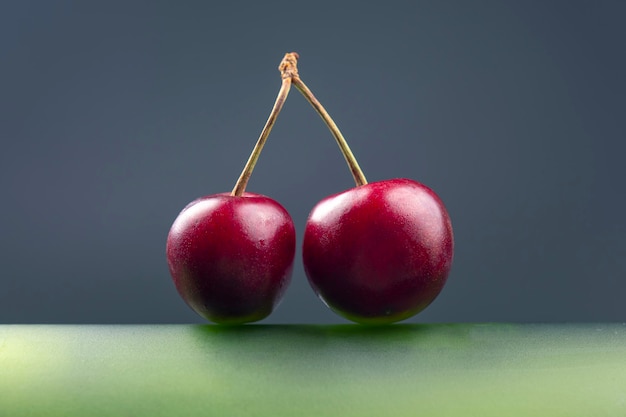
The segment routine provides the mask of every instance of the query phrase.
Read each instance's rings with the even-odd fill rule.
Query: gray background
[[[0,190],[0,323],[164,323],[203,322],[181,301],[169,277],[164,252],[166,235],[177,213],[194,197],[231,190],[265,121],[280,85],[277,66],[285,51],[299,51],[301,76],[337,121],[370,181],[399,177],[411,177],[433,187],[448,206],[456,232],[456,252],[453,270],[439,299],[412,321],[626,321],[626,198],[624,187],[626,1],[522,1],[316,2],[3,1],[0,6]],[[290,211],[297,226],[299,248],[308,211],[323,197],[354,185],[331,134],[296,90],[292,91],[247,189],[274,197]],[[265,323],[344,323],[315,298],[305,279],[298,250],[292,284],[281,306]]]

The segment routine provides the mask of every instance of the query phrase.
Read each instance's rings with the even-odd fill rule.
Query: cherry
[[[394,179],[368,183],[345,139],[325,109],[299,77],[297,70],[292,72],[292,83],[319,113],[335,138],[355,179],[356,187],[323,199],[313,208],[306,223],[302,251],[304,266],[310,285],[323,302],[335,312],[355,322],[374,324],[391,323],[409,318],[426,308],[438,295],[446,282],[453,260],[453,233],[450,218],[442,201],[429,187],[410,179]]]
[[[295,252],[295,231],[293,222],[287,211],[276,201],[264,195],[245,193],[241,196],[233,196],[228,193],[207,196],[193,201],[178,216],[171,227],[167,241],[167,257],[171,274],[178,292],[191,308],[206,319],[219,323],[232,324],[257,321],[268,316],[282,297],[290,281]]]
[[[409,179],[392,179],[362,185],[326,198],[317,204],[311,212],[305,227],[303,246],[303,260],[306,274],[315,292],[334,311],[351,320],[364,323],[387,323],[403,320],[416,314],[428,306],[440,292],[445,284],[452,261],[453,243],[451,222],[442,202],[433,191],[424,185]]]
[[[232,192],[209,195],[195,200],[185,207],[174,221],[167,238],[166,252],[169,269],[176,288],[185,302],[201,316],[213,322],[225,324],[237,324],[261,320],[269,315],[280,301],[290,282],[295,252],[295,229],[292,219],[286,210],[276,201],[264,195],[245,192],[245,188],[264,145],[288,94],[291,85],[290,68],[295,55],[284,58],[279,67],[283,75],[281,88],[273,108],[257,142]]]

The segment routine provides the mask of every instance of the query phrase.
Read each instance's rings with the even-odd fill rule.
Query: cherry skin
[[[229,193],[216,194],[197,199],[184,208],[174,222],[168,234],[166,251],[169,269],[178,292],[190,307],[203,317],[214,322],[224,324],[237,324],[261,320],[269,315],[280,301],[290,282],[295,252],[295,228],[290,215],[278,202],[266,196],[246,192],[241,196],[234,196]]]
[[[313,208],[306,223],[303,245],[303,263],[309,282],[316,293],[333,311],[355,322],[367,324],[391,323],[409,318],[424,309],[438,296],[447,279],[453,259],[453,234],[450,218],[440,198],[429,187],[409,179],[393,179],[361,185],[324,199]]]

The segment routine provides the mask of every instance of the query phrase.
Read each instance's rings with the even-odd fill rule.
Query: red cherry
[[[212,195],[197,199],[184,208],[172,225],[167,239],[166,252],[170,272],[178,292],[191,308],[203,317],[216,323],[235,324],[257,321],[267,317],[279,303],[290,281],[295,253],[295,228],[290,215],[278,202],[266,196],[244,192],[265,143],[288,95],[292,78],[286,74],[295,64],[296,56],[288,53],[279,66],[282,75],[282,84],[272,110],[256,144],[232,192]]]
[[[326,110],[301,79],[296,68],[291,74],[293,84],[316,110],[332,133],[353,175],[357,187],[323,199],[311,212],[305,228],[303,247],[304,268],[311,285],[320,298],[334,311],[353,321],[372,324],[396,322],[413,316],[428,306],[440,292],[447,279],[453,256],[453,234],[449,216],[439,197],[428,187],[410,179],[394,179],[372,183],[368,183],[346,140]]]
[[[450,218],[441,200],[429,187],[409,179],[393,179],[363,185],[326,198],[317,204],[310,215],[305,228],[303,247],[303,262],[310,284],[319,297],[334,311],[350,320],[362,323],[389,323],[407,319],[427,307],[442,290],[451,267],[453,255],[453,236]]]
[[[232,324],[258,321],[268,316],[279,302],[290,282],[295,252],[295,228],[290,215],[277,201],[265,196],[246,192],[238,197],[226,193],[207,196],[194,201],[183,210],[174,222],[168,235],[166,252],[170,271],[178,292],[191,308],[204,318],[219,323]]]

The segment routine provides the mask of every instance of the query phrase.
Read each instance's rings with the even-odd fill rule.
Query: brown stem
[[[282,84],[274,105],[263,129],[244,168],[239,177],[231,193],[232,196],[242,196],[263,148],[268,137],[273,127],[287,97],[292,83],[293,68],[297,75],[297,69],[295,69],[295,60],[298,55],[286,54],[278,67],[281,72],[282,78]]]
[[[333,135],[350,169],[357,186],[366,185],[367,181],[362,171],[347,142],[337,126],[326,110],[300,78],[297,69],[297,60],[299,57],[296,52],[285,54],[285,60],[289,55],[291,65],[284,69],[279,67],[283,78],[290,77],[293,84],[301,93],[305,98],[314,108],[321,117]]]

